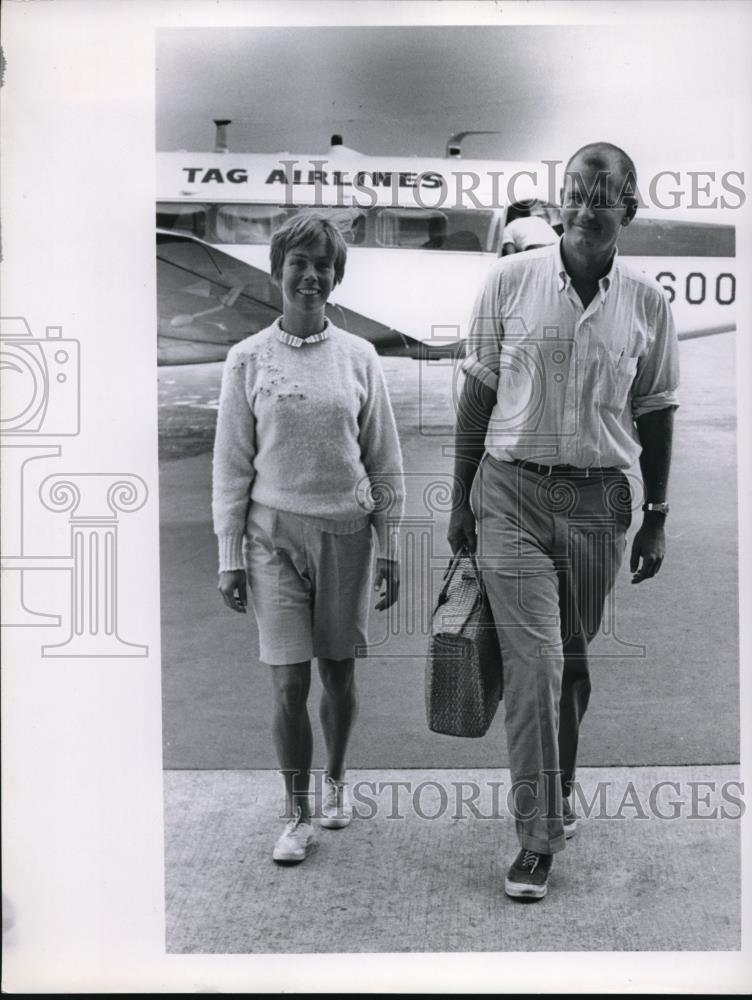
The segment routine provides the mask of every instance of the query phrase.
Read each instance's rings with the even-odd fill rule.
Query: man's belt
[[[596,467],[582,468],[569,465],[546,465],[526,460],[514,459],[509,459],[504,462],[535,472],[542,476],[577,477],[581,476],[586,478],[592,475],[612,476],[621,472],[617,467]]]

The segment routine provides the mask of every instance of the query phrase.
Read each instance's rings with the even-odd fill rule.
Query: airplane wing
[[[281,294],[267,273],[191,236],[165,231],[157,231],[158,365],[189,364],[224,360],[230,346],[270,325],[282,310]],[[354,310],[340,305],[328,304],[325,312],[333,323],[373,343],[380,354],[395,356],[445,356],[447,352],[433,348],[427,351],[420,342]]]
[[[157,232],[158,364],[187,364],[223,360],[230,346],[269,325],[280,312],[281,302],[277,289],[271,284],[269,276],[202,242],[180,234]]]

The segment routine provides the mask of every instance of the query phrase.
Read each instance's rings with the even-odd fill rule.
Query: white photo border
[[[3,629],[3,880],[12,918],[5,933],[3,987],[7,992],[307,992],[331,988],[331,955],[228,956],[174,955],[165,953],[160,631],[154,236],[155,168],[155,30],[170,27],[624,23],[626,39],[639,46],[639,31],[671,18],[696,25],[698,32],[725,25],[746,99],[737,110],[741,160],[752,165],[750,72],[741,59],[752,13],[745,3],[691,4],[377,2],[259,3],[230,0],[141,0],[137,3],[32,0],[4,5],[5,78],[1,93],[4,148],[2,210],[4,247],[2,316],[23,318],[36,341],[64,339],[68,359],[78,346],[79,419],[67,412],[64,435],[50,430],[39,446],[60,450],[44,471],[30,462],[25,482],[3,481],[3,504],[12,515],[24,491],[46,490],[48,504],[39,506],[38,549],[23,554],[30,559],[50,551],[69,559],[70,534],[104,521],[111,547],[120,536],[116,638],[141,652],[79,651],[76,656],[43,655],[37,627]],[[750,867],[744,871],[742,950],[710,962],[706,953],[548,953],[542,963],[529,954],[343,955],[336,966],[341,983],[366,982],[372,992],[744,992],[750,985]],[[750,605],[751,508],[752,404],[748,391],[752,361],[750,287],[740,283],[738,342],[741,706],[751,704],[752,629],[742,610]],[[752,260],[749,204],[738,226],[739,262]],[[749,788],[752,730],[747,716],[742,727],[742,779]],[[742,842],[751,843],[749,817],[743,818]]]

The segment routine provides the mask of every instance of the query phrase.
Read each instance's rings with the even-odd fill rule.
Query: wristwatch
[[[669,504],[666,502],[656,502],[654,503],[647,503],[643,504],[642,509],[643,512],[653,512],[663,514],[665,517],[669,511]]]

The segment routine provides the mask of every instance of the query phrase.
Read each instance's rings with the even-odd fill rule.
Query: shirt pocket
[[[598,387],[598,398],[600,407],[618,415],[623,413],[629,402],[630,390],[636,376],[639,357],[629,357],[625,352],[614,351],[603,348],[600,357]]]

